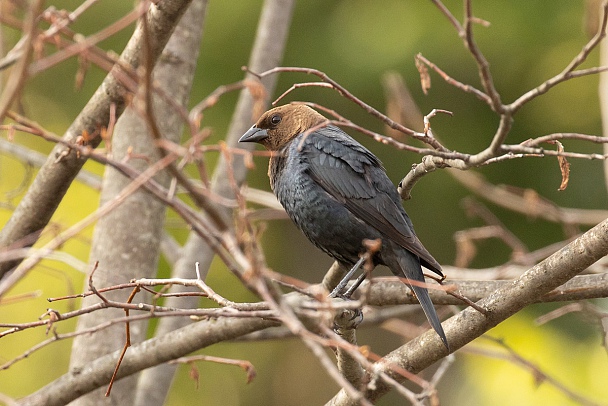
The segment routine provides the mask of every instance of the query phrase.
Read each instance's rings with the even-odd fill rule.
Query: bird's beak
[[[258,142],[268,137],[268,134],[266,129],[257,128],[254,124],[239,140],[239,142]]]

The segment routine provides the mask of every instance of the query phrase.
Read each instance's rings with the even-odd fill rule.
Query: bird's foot
[[[345,308],[343,309],[338,309],[336,314],[334,318],[333,327],[334,330],[349,330],[356,329],[360,325],[363,320],[363,313],[360,308],[352,309]],[[342,300],[348,300],[347,298]]]

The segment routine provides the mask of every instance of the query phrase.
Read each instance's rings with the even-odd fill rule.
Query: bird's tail
[[[431,300],[427,289],[423,287],[408,283],[408,285],[414,292],[430,324],[439,336],[446,347],[449,351],[449,345],[444,331],[433,304]],[[425,282],[422,269],[418,258],[406,251],[406,255],[398,255],[398,260],[402,274],[397,276],[404,276],[411,280],[412,280],[424,283]]]

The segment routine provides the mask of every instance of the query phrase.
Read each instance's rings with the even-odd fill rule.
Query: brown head
[[[261,144],[269,150],[274,151],[279,150],[298,135],[311,128],[328,120],[326,118],[308,106],[301,104],[288,104],[271,109],[264,113],[258,120],[239,140],[239,142],[256,142]]]

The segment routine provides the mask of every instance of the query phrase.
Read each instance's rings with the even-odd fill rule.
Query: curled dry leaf
[[[418,54],[415,59],[415,64],[418,71],[420,75],[421,85],[424,95],[428,94],[428,91],[431,87],[431,81],[427,66],[424,63],[419,57]]]
[[[557,156],[560,169],[562,176],[562,180],[558,191],[562,191],[566,189],[569,181],[570,165],[565,156]],[[554,141],[557,145],[557,152],[563,152],[564,148],[560,141]]]
[[[192,363],[189,372],[189,377],[195,382],[196,388],[197,390],[199,387],[200,379],[200,375],[199,371],[197,367],[194,363]]]
[[[254,104],[252,112],[252,121],[255,122],[260,115],[262,115],[265,109],[265,101],[267,97],[267,92],[265,87],[261,81],[257,80],[249,80],[245,79],[244,83],[254,100]]]
[[[242,361],[239,365],[242,369],[246,371],[247,376],[246,380],[247,384],[251,383],[256,376],[257,374],[255,369],[253,365],[248,361]]]

